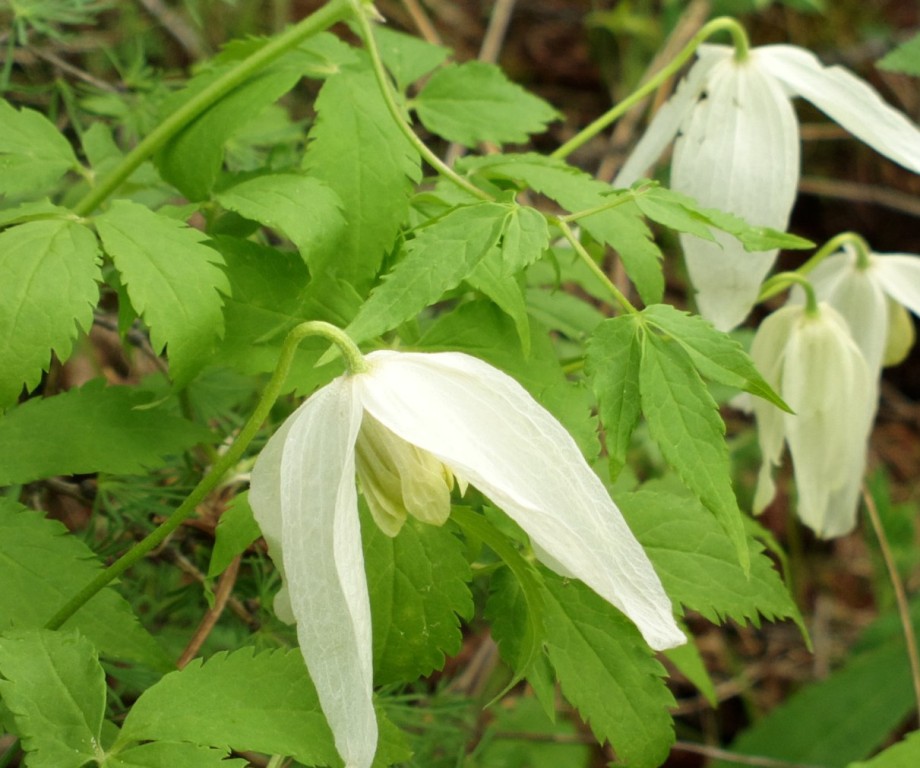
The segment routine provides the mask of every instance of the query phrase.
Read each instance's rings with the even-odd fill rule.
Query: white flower
[[[850,335],[845,320],[828,304],[821,302],[813,315],[802,305],[790,304],[770,315],[759,328],[751,347],[751,356],[768,381],[795,413],[785,413],[760,398],[752,398],[763,461],[755,494],[754,511],[759,514],[775,496],[772,468],[780,463],[784,440],[788,443],[794,466],[798,497],[798,516],[822,538],[841,536],[853,530],[866,457],[866,445],[876,406],[876,383],[865,360]]]
[[[253,469],[250,502],[285,584],[275,603],[278,615],[296,622],[300,645],[339,751],[348,767],[370,767],[377,744],[377,728],[372,701],[372,646],[370,613],[357,509],[356,473],[376,521],[386,533],[396,534],[407,513],[438,524],[449,515],[452,478],[477,486],[528,533],[536,549],[628,615],[652,647],[663,650],[686,641],[673,618],[671,605],[645,553],[566,430],[513,379],[477,359],[458,353],[425,354],[378,351],[366,356],[367,372],[341,376],[311,396],[270,439]]]
[[[745,61],[736,61],[732,47],[706,45],[699,47],[697,61],[669,101],[661,108],[613,183],[617,186],[628,186],[643,175],[676,135],[671,174],[672,189],[692,196],[704,207],[721,209],[737,215],[753,225],[785,230],[794,201],[799,177],[799,132],[790,98],[801,95],[865,143],[892,160],[913,171],[920,172],[920,130],[903,115],[885,103],[870,85],[841,67],[824,67],[813,54],[794,46],[773,45],[752,49]],[[777,250],[747,253],[736,239],[720,232],[715,243],[681,234],[690,279],[698,292],[697,301],[701,314],[722,330],[729,330],[743,321],[756,301],[762,281],[774,263]]]
[[[826,301],[838,311],[847,322],[854,339],[866,358],[871,371],[879,372],[883,365],[898,362],[908,350],[912,340],[912,327],[904,312],[905,307],[915,314],[920,315],[920,257],[906,254],[888,254],[868,253],[864,262],[860,260],[857,247],[850,243],[845,243],[841,251],[823,260],[808,276],[818,298]],[[891,353],[891,357],[886,356],[886,350]]]

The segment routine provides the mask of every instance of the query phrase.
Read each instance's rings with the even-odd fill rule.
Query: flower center
[[[396,536],[409,515],[429,524],[442,525],[448,518],[450,511],[450,495],[454,479],[449,469],[431,454],[405,441],[365,411],[356,444],[356,471],[361,488],[376,524],[387,535]]]

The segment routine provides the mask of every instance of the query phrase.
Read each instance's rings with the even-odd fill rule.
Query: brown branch
[[[196,656],[222,614],[229,600],[238,575],[241,561],[241,555],[237,555],[218,579],[217,587],[214,594],[214,604],[204,615],[198,627],[177,662],[177,668],[182,669]]]

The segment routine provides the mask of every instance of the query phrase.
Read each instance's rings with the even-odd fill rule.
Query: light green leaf
[[[105,248],[113,260],[127,289],[132,304],[150,327],[152,342],[157,351],[168,345],[171,377],[179,384],[187,383],[206,363],[224,329],[221,294],[229,293],[229,281],[220,267],[224,262],[218,251],[201,244],[208,238],[203,233],[180,222],[158,215],[141,205],[125,200],[117,200],[108,211],[96,219],[96,225]]]
[[[374,28],[374,34],[384,63],[395,79],[397,87],[402,93],[413,83],[442,64],[450,53],[450,49],[429,43],[419,38],[381,25]]]
[[[330,730],[320,709],[316,693],[299,651],[294,650],[254,653],[250,647],[230,653],[219,653],[203,664],[196,659],[182,670],[169,673],[139,697],[126,718],[115,748],[143,740],[171,741],[287,755],[306,765],[341,765]],[[400,734],[378,709],[381,734],[375,766],[385,766],[404,758],[405,747]]]
[[[342,204],[336,193],[318,180],[291,173],[263,174],[246,179],[217,193],[215,198],[225,207],[275,230],[290,239],[297,247],[305,262],[317,273],[317,266],[328,256],[333,243],[342,235],[346,223],[341,211]]]
[[[221,515],[215,533],[215,540],[208,571],[208,577],[213,578],[221,574],[235,557],[241,554],[255,541],[261,536],[261,531],[255,521],[248,500],[248,491],[244,491],[233,498]]]
[[[413,317],[467,277],[498,242],[509,210],[509,205],[483,202],[456,208],[417,231],[416,237],[405,244],[403,257],[372,293],[346,330],[357,343],[372,338]]]
[[[731,483],[730,465],[724,437],[724,426],[715,403],[688,355],[677,343],[647,332],[642,335],[642,352],[640,370],[641,409],[647,420],[650,432],[665,458],[688,488],[693,491],[714,515],[728,534],[735,548],[737,556],[745,572],[749,570],[749,554],[742,517]]]
[[[0,195],[18,197],[46,192],[69,170],[80,166],[70,144],[58,129],[43,115],[36,111],[24,108],[17,110],[4,100],[0,99]]]
[[[515,206],[510,211],[504,225],[501,244],[502,271],[505,276],[513,275],[538,260],[549,246],[549,232],[545,217],[533,208],[526,206]]]
[[[188,743],[168,742],[158,741],[138,745],[122,750],[115,754],[107,755],[99,768],[176,768],[245,768],[251,764],[245,759],[227,759],[227,750],[210,748]]]
[[[52,351],[63,361],[69,357],[77,328],[89,329],[99,294],[97,282],[101,278],[97,240],[87,228],[69,221],[50,220],[25,223],[0,232],[0,273],[3,277],[0,287],[0,409],[16,401],[23,386],[30,389],[38,384],[42,371],[49,367]]]
[[[410,194],[422,175],[418,154],[395,124],[385,105],[374,75],[367,64],[359,69],[349,68],[326,80],[315,102],[317,118],[310,132],[304,167],[310,175],[324,182],[337,193],[343,204],[347,227],[333,257],[312,266],[315,271],[337,276],[351,283],[360,291],[366,291],[380,267],[384,254],[392,248],[398,232],[408,215]]]
[[[597,327],[587,345],[585,366],[599,405],[599,415],[604,426],[611,478],[615,479],[625,464],[632,434],[640,415],[640,376],[642,349],[638,325],[630,315],[606,320]]]
[[[711,677],[698,647],[686,627],[681,628],[690,639],[683,645],[667,650],[663,652],[671,664],[701,692],[709,705],[715,709],[719,704],[714,682]]]
[[[572,213],[590,210],[610,204],[611,185],[597,180],[560,160],[532,153],[518,155],[510,154],[467,159],[460,167],[471,170],[485,178],[510,180],[549,197]],[[635,202],[631,200],[623,200],[619,205],[578,219],[577,224],[596,240],[609,245],[618,252],[628,273],[644,302],[649,304],[661,301],[664,288],[664,280],[660,263],[661,253]]]
[[[74,631],[62,632],[34,629],[9,631],[0,636],[0,694],[14,716],[30,768],[80,768],[101,755],[100,743],[106,696],[105,675],[91,642]]]
[[[0,486],[28,482],[50,476],[106,472],[116,474],[140,474],[150,468],[162,465],[165,456],[178,454],[197,443],[213,441],[213,435],[206,428],[188,421],[162,407],[146,408],[150,396],[136,389],[124,387],[106,387],[102,381],[95,380],[78,389],[74,389],[50,398],[29,400],[0,417]]]
[[[531,347],[530,321],[521,285],[514,276],[503,274],[501,252],[494,248],[473,270],[466,280],[471,286],[489,298],[511,318],[515,325],[525,357],[529,356]]]
[[[868,761],[864,762],[851,763],[847,768],[916,768],[920,763],[920,731],[914,731],[906,735],[903,740],[889,747]]]
[[[610,740],[619,760],[633,768],[656,768],[664,761],[674,740],[673,724],[667,710],[676,703],[662,679],[665,672],[639,634],[635,626],[618,611],[579,582],[564,580],[554,575],[547,575],[545,595],[547,650],[566,697],[577,709],[599,741]]]
[[[459,65],[450,65],[433,74],[415,100],[413,105],[426,128],[447,139],[472,147],[483,141],[497,144],[526,142],[531,134],[542,133],[548,123],[559,117],[557,111],[545,101],[527,92],[515,83],[511,82],[499,67],[485,62],[472,61]]]
[[[718,331],[707,321],[701,317],[687,313],[665,304],[656,304],[645,308],[642,313],[647,322],[677,342],[686,351],[700,374],[707,379],[746,391],[764,399],[782,409],[791,412],[788,406],[763,378],[748,355],[737,341],[725,333]]]
[[[760,543],[749,537],[746,542],[751,554],[750,575],[746,575],[738,563],[734,544],[713,516],[691,495],[641,489],[636,492],[617,495],[617,502],[629,526],[648,554],[668,594],[674,601],[717,624],[731,619],[741,624],[748,622],[759,628],[761,616],[770,621],[792,618],[805,633],[803,619],[776,569]]]
[[[3,544],[0,554],[0,633],[12,627],[42,627],[66,601],[98,575],[101,565],[91,550],[57,521],[46,519],[39,513],[28,509],[9,499],[0,498],[0,540]],[[170,668],[170,661],[156,642],[139,624],[129,604],[113,588],[104,588],[65,623],[64,628],[77,629],[93,643],[102,655],[121,660],[138,662],[159,670]]]
[[[877,66],[882,69],[899,72],[920,77],[920,33],[913,37],[890,52],[877,62]]]
[[[366,514],[362,521],[374,640],[374,671],[377,684],[404,683],[442,668],[446,655],[457,654],[461,645],[460,618],[470,618],[474,609],[468,583],[471,578],[469,566],[463,555],[463,543],[447,529],[409,520],[395,538],[387,537]]]
[[[14,207],[0,211],[0,227],[5,227],[30,221],[49,219],[64,219],[72,216],[70,210],[53,204],[48,200],[44,200],[22,203]]]

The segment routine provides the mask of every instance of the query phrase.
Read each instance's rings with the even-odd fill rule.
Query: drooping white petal
[[[862,270],[856,267],[856,252],[850,247],[843,252],[823,260],[809,276],[817,297],[829,303],[844,319],[854,340],[866,359],[871,371],[881,371],[888,330],[889,316],[886,296],[872,269]]]
[[[790,102],[777,82],[758,69],[753,58],[741,63],[728,56],[710,71],[706,86],[706,98],[696,105],[675,145],[671,182],[673,189],[694,197],[701,206],[720,209],[739,216],[752,225],[785,229],[795,197],[799,168],[799,145],[797,124]],[[697,292],[699,312],[721,330],[730,330],[746,317],[757,298],[761,283],[776,259],[776,250],[748,253],[734,237],[719,233],[715,244],[686,234],[681,236],[690,278]]]
[[[371,620],[358,515],[355,476],[355,444],[362,416],[360,403],[354,395],[351,378],[342,377],[314,394],[296,413],[284,441],[280,474],[283,560],[300,647],[340,754],[349,768],[370,768],[379,736],[372,698],[372,649]]]
[[[775,485],[772,477],[773,467],[780,465],[785,437],[783,411],[761,398],[751,397],[750,402],[757,421],[757,433],[762,459],[753,505],[753,513],[760,514],[775,497]],[[785,348],[790,334],[802,311],[802,307],[786,306],[769,315],[758,329],[751,346],[751,357],[758,369],[774,390],[781,391],[782,374],[785,357]]]
[[[475,485],[517,522],[545,552],[632,619],[652,648],[663,649],[686,642],[674,620],[670,602],[641,545],[635,539],[597,476],[591,471],[568,432],[513,379],[479,360],[459,353],[417,354],[379,351],[367,356],[371,371],[355,378],[356,391],[367,411],[402,438],[436,456],[459,477]]]
[[[888,105],[870,85],[847,70],[837,66],[826,67],[811,53],[798,47],[786,45],[771,45],[758,48],[752,53],[761,68],[782,82],[790,93],[804,97],[858,138],[892,160],[915,172],[920,173],[920,129],[901,113]]]
[[[696,103],[705,87],[707,76],[712,67],[725,56],[731,55],[731,49],[725,48],[724,54],[713,46],[712,51],[695,62],[684,79],[680,82],[673,95],[657,112],[638,143],[631,153],[613,181],[614,187],[628,187],[640,178],[645,176],[650,168],[677,134],[683,121]]]
[[[791,334],[787,345],[781,393],[796,415],[784,415],[786,435],[795,468],[799,517],[822,538],[841,535],[853,529],[856,518],[856,494],[864,472],[868,435],[875,409],[876,388],[867,364],[848,331],[845,320],[829,305],[821,302],[819,317],[803,317]]]
[[[920,256],[906,254],[873,254],[871,270],[885,292],[916,315],[920,316]]]

